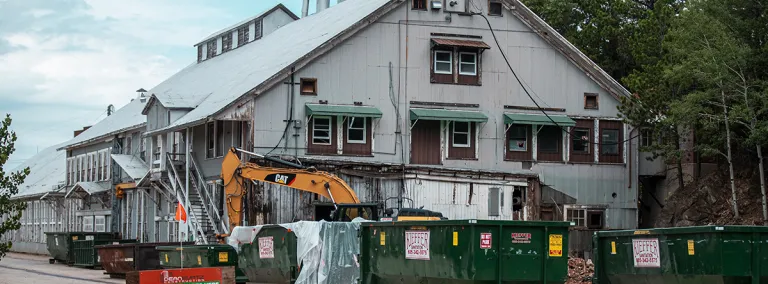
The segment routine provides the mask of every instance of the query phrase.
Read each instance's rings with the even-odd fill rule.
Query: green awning
[[[556,125],[553,121],[558,125],[564,127],[572,127],[576,125],[576,122],[570,118],[566,116],[558,115],[549,115],[549,119],[546,115],[524,114],[504,114],[505,124],[514,124],[537,125],[547,125],[552,126]]]
[[[443,109],[434,109],[412,108],[410,110],[410,120],[431,120],[450,121],[473,122],[487,122],[488,118],[485,114],[475,111],[447,110]]]
[[[342,116],[359,117],[382,118],[382,112],[375,107],[371,106],[338,105],[314,104],[306,104],[307,116]]]

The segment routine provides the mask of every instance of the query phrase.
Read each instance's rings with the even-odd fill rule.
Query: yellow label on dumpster
[[[200,255],[198,255],[197,258],[198,265],[202,265],[202,259]]]
[[[78,241],[78,236],[72,236],[72,240],[76,241],[77,239]]]
[[[552,257],[562,257],[563,253],[562,249],[563,241],[563,235],[557,234],[551,234],[553,235],[549,235],[549,256]]]
[[[167,253],[165,255],[165,262],[168,263],[169,261],[169,257]]]
[[[218,259],[219,257],[219,262],[228,262],[228,252],[219,252]]]
[[[380,244],[381,246],[385,246],[386,240],[386,236],[385,232],[382,231],[380,234]]]
[[[689,240],[687,241],[688,249],[688,254],[691,255],[695,255],[694,241],[693,240]]]
[[[453,232],[453,246],[458,246],[458,232]]]
[[[614,255],[616,254],[616,245],[615,241],[612,241],[611,244],[611,254]]]

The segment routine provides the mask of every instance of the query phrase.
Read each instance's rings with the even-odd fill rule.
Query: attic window
[[[412,0],[412,5],[413,3],[412,9],[417,10],[427,10],[427,0]]]
[[[301,78],[301,84],[300,82],[301,90],[301,94],[304,95],[317,95],[317,79],[315,78]]]
[[[248,43],[249,39],[249,30],[250,26],[249,25],[245,25],[243,26],[242,26],[237,29],[238,39],[238,47],[242,46]]]
[[[212,58],[216,56],[217,48],[217,43],[215,39],[210,41],[207,44],[207,58]]]
[[[198,63],[202,61],[202,57],[203,53],[202,49],[202,45],[198,45],[197,48],[197,59]]]
[[[598,96],[598,94],[592,93],[585,93],[584,96],[585,105],[584,106],[585,109],[595,109],[595,110],[599,109]]]
[[[489,0],[489,10],[488,15],[493,16],[502,16],[502,10],[503,6],[502,5],[501,0]]]
[[[232,35],[230,32],[222,37],[222,53],[229,51],[232,47]]]

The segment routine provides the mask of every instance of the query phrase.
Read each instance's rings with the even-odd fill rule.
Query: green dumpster
[[[298,274],[297,253],[297,240],[296,236],[292,230],[278,225],[268,225],[260,228],[252,243],[245,243],[240,245],[240,253],[238,258],[239,266],[248,279],[253,282],[266,283],[291,283],[296,280]]]
[[[569,222],[542,222],[475,220],[443,220],[437,221],[363,223],[360,228],[361,242],[361,253],[360,262],[362,283],[561,283],[565,283],[567,276],[568,229]]]
[[[48,261],[52,264],[57,261],[67,264],[73,264],[74,260],[74,250],[73,241],[84,240],[112,240],[117,238],[117,233],[101,232],[45,232],[46,236],[46,241],[48,250],[52,258]]]
[[[183,268],[216,267],[236,267],[236,283],[246,283],[248,279],[238,267],[238,255],[236,250],[230,245],[216,244],[208,245],[174,246],[160,246],[155,249],[159,252],[159,263],[162,268]]]
[[[106,245],[110,244],[114,245],[128,243],[135,243],[138,241],[131,239],[124,240],[81,240],[73,241],[74,258],[73,265],[79,267],[97,268],[101,267],[101,260],[95,247],[99,245]]]
[[[594,283],[629,284],[673,283],[677,284],[712,283],[725,284],[748,283],[768,283],[768,227],[734,226],[706,226],[702,227],[667,228],[659,229],[597,232],[594,236],[595,276]]]

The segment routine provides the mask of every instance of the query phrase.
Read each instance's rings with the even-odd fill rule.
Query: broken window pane
[[[331,117],[313,117],[313,144],[318,144],[331,145]]]
[[[573,145],[573,152],[579,154],[586,154],[590,153],[590,129],[586,128],[574,128],[571,136]]]
[[[527,151],[528,137],[528,127],[524,125],[514,125],[510,127],[509,134],[509,145],[508,147],[509,151],[518,151],[523,152]]]

